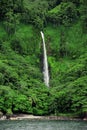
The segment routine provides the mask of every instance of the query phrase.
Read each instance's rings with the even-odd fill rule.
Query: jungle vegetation
[[[59,115],[63,114],[82,117],[82,118],[87,116],[87,1],[85,0],[0,0],[0,110],[3,114],[10,115],[19,113],[23,113],[37,115]],[[42,42],[40,34],[41,29],[44,32],[46,43],[48,58],[49,69],[50,75],[50,87],[45,86],[43,79],[42,66],[43,68],[42,58],[43,60]]]

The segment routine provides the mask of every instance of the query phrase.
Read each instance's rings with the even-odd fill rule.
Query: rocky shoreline
[[[69,117],[61,116],[40,116],[28,115],[24,114],[20,114],[18,115],[14,115],[7,117],[9,116],[4,115],[0,117],[0,120],[22,120],[27,119],[31,120],[35,119],[42,120],[86,120],[87,122],[87,118],[82,118],[84,119],[78,118]]]

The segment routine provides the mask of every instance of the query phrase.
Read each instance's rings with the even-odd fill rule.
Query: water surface
[[[42,120],[44,121],[40,120],[24,120],[12,121],[8,120],[6,121],[0,121],[0,130],[87,130],[87,121],[54,121]]]

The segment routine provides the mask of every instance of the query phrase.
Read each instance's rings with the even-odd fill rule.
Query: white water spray
[[[43,72],[44,78],[44,82],[47,87],[49,87],[49,72],[48,68],[47,55],[45,43],[45,40],[43,32],[41,30],[41,35],[43,42],[43,51],[44,55],[43,62]]]

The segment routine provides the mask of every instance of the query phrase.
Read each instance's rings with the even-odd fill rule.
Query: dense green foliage
[[[86,0],[1,0],[0,3],[0,111],[8,116],[14,113],[25,113],[37,115],[45,115],[56,114],[54,115],[67,114],[77,115],[83,117],[87,116],[87,55],[87,9],[86,4],[87,4]],[[46,44],[48,57],[49,70],[50,74],[50,88],[46,87],[43,81],[43,76],[42,69],[43,65],[42,61],[43,55],[42,47],[41,42],[42,44],[40,33],[41,30],[43,30],[45,35]]]

